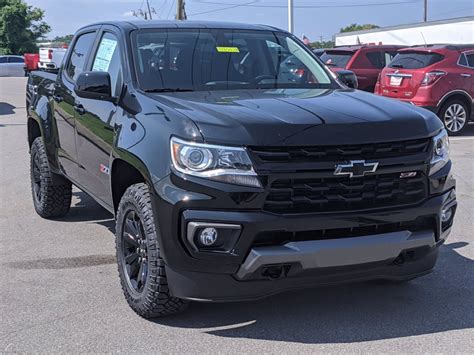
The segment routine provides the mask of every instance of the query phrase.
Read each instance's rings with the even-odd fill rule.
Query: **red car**
[[[443,122],[449,134],[454,135],[460,134],[471,118],[474,93],[474,45],[430,45],[401,49],[393,60],[382,72],[376,87],[376,94],[399,99],[406,102],[429,109],[437,114]]]
[[[377,81],[378,76],[387,63],[389,63],[396,54],[399,49],[403,48],[402,46],[388,45],[359,45],[355,46],[338,47],[327,50],[319,57],[334,73],[344,69],[353,71],[356,75],[359,83],[358,88],[366,91],[373,92]]]

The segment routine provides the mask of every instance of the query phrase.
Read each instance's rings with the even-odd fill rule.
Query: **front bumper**
[[[456,208],[455,190],[451,187],[448,191],[437,190],[450,185],[454,187],[454,181],[444,180],[443,185],[432,183],[431,190],[434,195],[417,205],[403,208],[370,209],[354,212],[281,215],[265,212],[253,207],[261,204],[260,193],[242,195],[237,187],[226,185],[227,191],[216,192],[215,183],[208,187],[195,185],[172,175],[155,184],[153,203],[160,231],[160,246],[165,261],[170,291],[174,296],[187,299],[217,301],[252,299],[290,289],[315,285],[373,279],[390,279],[401,280],[429,273],[434,266],[437,256],[437,248],[449,234],[451,224],[443,227],[440,216],[443,208],[451,207]],[[363,229],[376,224],[398,224],[415,220],[423,220],[423,228],[400,230],[392,232],[361,234],[354,237],[334,236],[329,239],[305,240],[268,246],[255,245],[255,240],[261,233],[304,233],[321,230]],[[186,233],[190,222],[226,224],[241,226],[240,235],[233,249],[228,252],[199,251],[190,243]]]

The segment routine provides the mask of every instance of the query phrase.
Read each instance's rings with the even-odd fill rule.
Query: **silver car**
[[[0,77],[11,76],[25,76],[25,64],[23,56],[13,55],[2,55],[0,58]]]

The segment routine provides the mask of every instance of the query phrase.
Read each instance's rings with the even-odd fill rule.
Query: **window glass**
[[[389,65],[390,68],[394,68],[415,69],[423,68],[431,65],[442,60],[443,56],[437,53],[421,52],[412,51],[408,52],[406,50],[402,52],[398,53]]]
[[[471,54],[466,54],[467,59],[467,63],[469,67],[474,68],[474,53],[469,53]]]
[[[335,51],[326,51],[325,53],[320,56],[320,58],[326,65],[333,66],[341,68],[345,68],[350,60],[354,54],[353,52]]]
[[[95,32],[87,33],[80,36],[75,43],[67,66],[67,74],[71,79],[75,81],[79,75],[84,69],[85,62],[89,51],[92,45],[95,38]]]
[[[9,63],[24,63],[24,59],[20,57],[9,57]]]
[[[120,93],[122,85],[122,75],[120,53],[116,36],[106,31],[102,38],[95,55],[92,67],[92,71],[101,71],[108,72],[110,75],[112,91],[112,96],[118,96]]]
[[[380,69],[384,67],[384,64],[382,60],[381,52],[370,52],[366,53],[367,58],[373,67],[378,68]]]
[[[385,52],[384,55],[385,62],[384,65],[385,66],[391,62],[395,56],[396,56],[397,52]]]
[[[0,57],[0,63],[7,63],[7,57],[3,56],[5,57]]]
[[[276,88],[328,86],[333,85],[329,76],[321,65],[313,57],[287,34],[269,31],[217,30],[205,29],[197,30],[169,30],[165,31],[147,30],[136,31],[133,35],[136,70],[141,87],[146,90],[218,90],[238,88]]]
[[[466,56],[464,53],[460,55],[459,62],[458,61],[459,65],[466,66],[468,65],[466,57]]]

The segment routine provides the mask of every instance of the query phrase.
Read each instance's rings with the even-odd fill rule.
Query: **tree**
[[[380,26],[372,24],[369,24],[359,25],[355,23],[352,23],[351,25],[344,27],[340,29],[340,33],[357,31],[364,30],[379,28],[380,28]]]
[[[68,34],[70,35],[60,36],[56,36],[52,41],[52,42],[57,43],[64,44],[62,43],[69,45],[72,40],[74,35],[72,34]]]
[[[325,41],[321,42],[317,41],[319,42],[314,42],[310,43],[310,47],[317,49],[322,48],[333,48],[335,45],[336,44],[332,41]]]
[[[43,10],[28,5],[22,0],[0,0],[0,54],[22,54],[26,52],[33,52],[37,51],[36,41],[50,31],[50,26],[43,20],[44,14]]]

